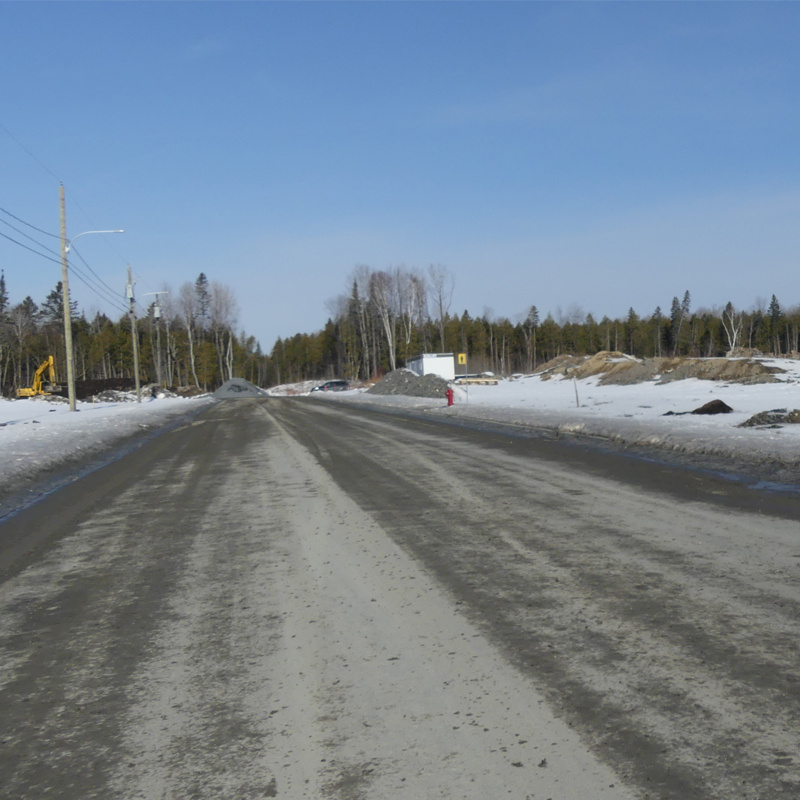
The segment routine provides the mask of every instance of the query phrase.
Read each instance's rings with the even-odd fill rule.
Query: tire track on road
[[[419,425],[413,419],[351,411],[340,405],[283,400],[276,413],[302,443],[330,454],[323,463],[340,485],[471,609],[474,618],[524,673],[532,676],[554,702],[624,774],[633,775],[642,787],[664,798],[796,798],[800,793],[800,697],[797,668],[800,597],[796,553],[799,515],[789,520],[791,501],[781,497],[778,517],[765,513],[769,498],[741,496],[726,483],[724,495],[715,495],[717,483],[693,473],[637,462],[641,480],[634,487],[600,474],[596,460],[583,469],[573,447],[564,466],[554,460],[552,444],[542,458],[539,445],[498,435]]]

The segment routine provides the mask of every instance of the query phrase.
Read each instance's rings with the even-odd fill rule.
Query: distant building
[[[422,354],[412,359],[406,360],[406,367],[420,377],[430,374],[438,375],[446,380],[451,381],[455,380],[455,362],[453,353],[434,353],[432,354]]]

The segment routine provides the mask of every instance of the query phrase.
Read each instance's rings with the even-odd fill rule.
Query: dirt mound
[[[444,398],[448,385],[447,380],[435,375],[428,375],[421,377],[407,369],[399,369],[389,373],[380,381],[367,390],[370,394],[387,395],[399,395],[417,397]]]
[[[689,378],[747,384],[776,382],[775,374],[785,372],[781,368],[768,366],[757,360],[743,359],[711,358],[713,359],[681,359],[671,370],[663,372],[659,383],[665,383],[675,380],[681,380]]]
[[[598,375],[606,376],[603,380],[612,376],[624,376],[636,367],[641,367],[642,361],[634,357],[618,351],[601,351],[591,356],[582,356],[564,355],[558,356],[539,368],[535,373],[541,375],[542,379],[546,380],[553,377],[562,377],[567,376],[582,379]],[[637,380],[647,380],[652,375],[648,375]]]
[[[777,409],[769,411],[761,412],[751,417],[747,420],[741,423],[738,427],[766,427],[777,428],[784,424],[800,424],[800,410],[796,409],[789,411],[786,409]]]
[[[579,365],[584,363],[589,358],[585,356],[559,355],[547,362],[543,365],[535,370],[534,374],[541,376],[542,380],[547,380],[556,376],[563,376]]]
[[[775,374],[783,372],[780,368],[769,366],[754,358],[708,358],[662,357],[641,359],[616,351],[601,351],[592,356],[559,356],[548,362],[536,372],[544,380],[554,377],[573,377],[580,379],[600,375],[600,385],[616,384],[624,385],[653,380],[663,383],[690,378],[748,384],[776,382]]]

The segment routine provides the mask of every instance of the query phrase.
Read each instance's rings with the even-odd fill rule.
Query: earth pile
[[[746,384],[777,382],[776,373],[784,372],[780,368],[766,365],[761,360],[750,358],[732,359],[722,358],[657,357],[641,359],[616,351],[601,351],[590,357],[565,355],[556,357],[535,371],[544,381],[552,377],[573,377],[581,379],[599,375],[601,385],[615,384],[626,385],[652,380],[662,383],[691,378]]]

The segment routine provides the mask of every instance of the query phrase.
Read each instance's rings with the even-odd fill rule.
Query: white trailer
[[[418,356],[412,359],[407,360],[406,367],[420,377],[430,374],[438,375],[448,381],[453,381],[455,378],[455,361],[453,353],[426,353]]]

